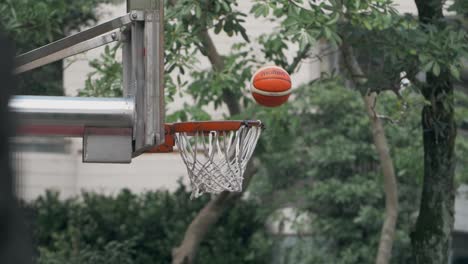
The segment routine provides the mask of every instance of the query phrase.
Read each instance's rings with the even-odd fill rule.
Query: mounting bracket
[[[83,162],[130,163],[132,158],[137,156],[149,149],[164,142],[164,93],[163,26],[164,13],[162,0],[127,0],[128,10],[127,14],[65,38],[18,56],[16,62],[15,74],[19,74],[62,59],[117,41],[123,43],[123,86],[124,98],[89,98],[38,96],[16,96],[10,102],[10,106],[20,119],[18,131],[19,135],[37,135],[83,137]]]

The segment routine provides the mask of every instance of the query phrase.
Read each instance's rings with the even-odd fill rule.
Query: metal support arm
[[[42,57],[38,59],[22,65],[18,66],[15,70],[15,74],[19,74],[51,63],[80,53],[88,51],[101,46],[109,44],[115,41],[119,41],[121,36],[120,32],[113,32],[81,43],[80,43],[60,51]]]
[[[104,45],[117,40],[119,35],[115,32],[92,41],[92,39],[109,32],[130,24],[132,21],[136,21],[144,19],[144,14],[140,11],[133,11],[133,12],[83,31],[57,41],[26,53],[18,56],[16,59],[16,66],[15,73],[21,73],[73,55]]]

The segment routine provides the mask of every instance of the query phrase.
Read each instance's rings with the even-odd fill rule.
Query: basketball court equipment
[[[175,149],[179,151],[186,166],[193,188],[193,197],[197,197],[203,193],[219,193],[223,191],[238,192],[242,190],[243,174],[255,148],[263,127],[260,121],[227,121],[193,122],[165,124],[164,89],[163,85],[164,75],[164,15],[163,0],[127,0],[128,14],[96,26],[21,55],[17,57],[15,73],[19,74],[62,59],[114,42],[122,42],[123,84],[124,98],[98,98],[35,96],[16,96],[10,102],[10,107],[17,115],[19,122],[17,135],[78,137],[83,139],[83,162],[96,163],[130,163],[133,158],[145,153],[171,152]]]
[[[280,67],[274,66],[268,66],[258,70],[252,77],[251,86],[251,91],[253,96],[257,103],[264,106],[271,107],[276,107],[281,105],[285,103],[288,99],[291,93],[291,80],[290,76],[287,71]]]
[[[155,153],[162,152],[171,152],[176,145],[187,168],[192,187],[192,197],[196,198],[205,192],[210,193],[219,193],[223,191],[239,192],[242,190],[243,176],[246,166],[252,155],[263,128],[261,121],[246,120],[244,121],[219,121],[187,122],[170,124],[166,124],[166,139],[164,144],[155,148],[149,152]]]
[[[93,163],[130,163],[132,159],[154,146],[164,142],[164,90],[163,83],[164,63],[163,56],[164,52],[163,25],[164,17],[163,0],[129,0],[128,5],[128,13],[122,16],[21,55],[17,57],[15,73],[19,74],[56,61],[114,42],[122,42],[123,84],[124,98],[91,98],[69,97],[18,96],[11,100],[10,105],[20,119],[19,133],[29,135],[50,135],[79,137],[83,138],[83,161]]]

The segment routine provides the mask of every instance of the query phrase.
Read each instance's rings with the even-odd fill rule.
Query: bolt
[[[115,39],[116,41],[117,35],[114,31],[111,35],[111,37],[114,41]]]
[[[132,12],[132,17],[133,19],[137,19],[138,18],[138,14],[134,12],[133,14]]]

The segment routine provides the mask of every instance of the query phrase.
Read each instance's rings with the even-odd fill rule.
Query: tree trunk
[[[454,109],[453,86],[450,79],[450,75],[448,69],[443,69],[438,77],[431,73],[427,73],[427,82],[422,91],[425,99],[431,103],[423,108],[421,121],[423,130],[424,154],[424,179],[420,209],[414,232],[411,235],[413,250],[414,262],[427,264],[434,263],[447,263],[449,259],[450,244],[454,221],[454,201],[455,197],[454,174],[454,147],[456,135],[456,126],[454,120]],[[420,21],[427,24],[441,25],[443,16],[442,10],[444,1],[438,0],[416,0]]]
[[[221,72],[223,71],[225,66],[224,62],[224,58],[220,55],[207,29],[203,29],[198,34],[200,39],[202,43],[202,48],[201,50],[202,54],[208,58],[212,66],[214,71]],[[223,101],[227,105],[229,112],[230,116],[237,115],[241,112],[241,107],[239,103],[239,98],[236,97],[230,89],[230,87],[225,87],[222,92]]]
[[[393,244],[395,236],[395,232],[398,213],[398,199],[397,182],[394,170],[393,160],[390,155],[390,151],[382,122],[377,116],[374,109],[376,97],[376,92],[362,96],[366,106],[366,111],[370,120],[374,145],[379,156],[380,163],[384,180],[385,202],[385,219],[382,228],[376,260],[376,264],[386,264],[390,263]],[[367,80],[353,52],[353,48],[344,41],[341,49],[345,65],[352,76],[352,80],[356,86],[366,84]]]
[[[373,109],[376,96],[373,92],[372,94],[364,97],[368,115],[370,119],[371,123],[374,144],[379,155],[384,180],[385,202],[385,219],[382,227],[378,250],[376,258],[376,264],[386,264],[390,262],[393,244],[395,236],[395,232],[398,213],[398,199],[397,182],[394,170],[393,161],[390,155],[390,152],[384,129],[382,122],[375,114]]]
[[[178,264],[193,263],[200,244],[200,243],[214,224],[218,221],[228,204],[231,204],[237,199],[228,192],[223,192],[208,203],[198,214],[188,227],[185,234],[184,239],[179,247],[173,250],[173,257],[172,264]]]
[[[201,242],[209,231],[216,223],[225,211],[238,200],[242,197],[242,193],[233,193],[225,191],[215,197],[209,202],[203,208],[192,221],[185,232],[184,238],[180,246],[173,249],[172,256],[172,264],[189,264],[193,263],[200,244]],[[244,177],[245,177],[243,189],[247,187],[251,179],[256,172],[257,167],[252,160],[247,166]]]
[[[447,263],[450,248],[451,234],[453,229],[454,219],[454,201],[455,197],[454,174],[454,144],[456,136],[456,129],[453,117],[453,106],[443,105],[443,101],[453,101],[453,99],[445,98],[441,100],[436,98],[438,102],[432,105],[424,107],[422,114],[423,140],[424,142],[424,178],[422,195],[420,208],[415,230],[411,236],[415,263],[422,263],[426,264],[435,263]],[[453,92],[449,92],[446,96],[453,97]],[[447,84],[439,84],[444,87]],[[441,125],[442,122],[446,124]]]

